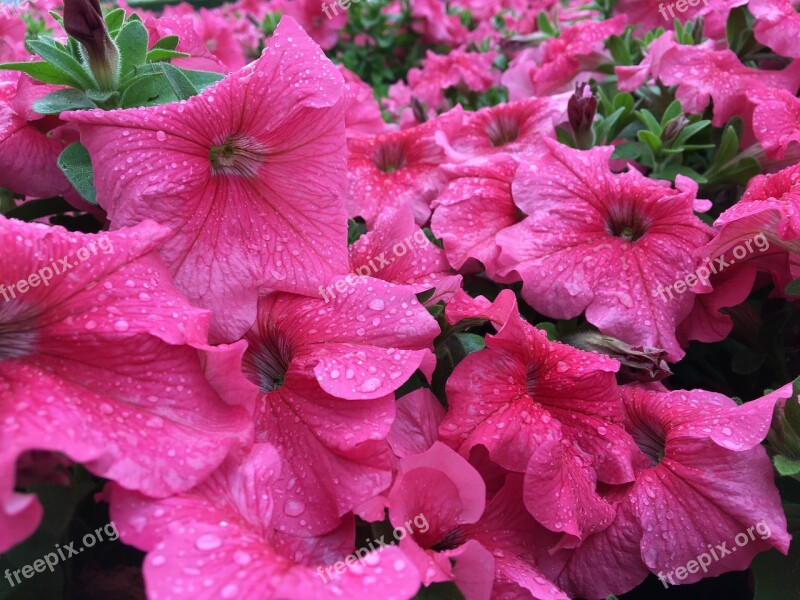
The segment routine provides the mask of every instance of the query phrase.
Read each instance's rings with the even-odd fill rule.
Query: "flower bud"
[[[574,136],[579,148],[584,149],[590,148],[593,144],[593,132],[592,128],[597,106],[597,99],[593,95],[587,83],[583,82],[576,85],[575,93],[569,99],[567,108],[568,120]]]
[[[102,90],[112,90],[116,87],[118,72],[119,54],[115,44],[108,35],[100,6],[99,0],[64,0],[64,27],[68,35],[75,39],[81,44],[85,58],[98,84]]]
[[[595,351],[612,357],[620,362],[621,366],[617,376],[620,383],[628,383],[634,381],[644,382],[657,381],[664,379],[672,374],[665,359],[667,354],[665,350],[655,348],[639,346],[631,346],[615,338],[593,331],[584,331],[575,333],[567,337],[563,341],[575,347],[588,351]]]

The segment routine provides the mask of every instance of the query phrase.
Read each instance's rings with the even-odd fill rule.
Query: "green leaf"
[[[647,130],[639,130],[637,133],[637,137],[641,142],[645,143],[656,153],[661,149],[662,145],[660,137],[651,131]]]
[[[714,164],[721,165],[734,158],[739,149],[739,140],[735,130],[730,124],[725,129],[717,151],[714,156]]]
[[[159,64],[173,91],[179,100],[185,100],[197,94],[198,90],[183,71],[167,63],[159,63]]]
[[[118,47],[120,56],[120,77],[123,79],[137,67],[144,64],[147,58],[148,50],[149,37],[146,29],[140,21],[133,20],[125,24],[120,31],[116,39],[116,43]]]
[[[613,108],[616,110],[620,108],[624,108],[626,113],[632,112],[634,105],[634,100],[633,96],[629,93],[625,92],[620,92],[615,95],[613,102]]]
[[[800,475],[800,460],[794,460],[788,457],[781,455],[777,455],[773,457],[773,462],[776,470],[781,476],[788,477],[792,477]]]
[[[536,327],[540,329],[545,331],[549,340],[553,341],[557,341],[559,338],[558,330],[556,324],[549,322],[541,322],[536,324]]]
[[[642,147],[640,142],[635,142],[633,143],[627,143],[616,147],[612,157],[614,159],[636,160],[642,156]]]
[[[87,150],[81,143],[77,142],[67,146],[58,159],[58,165],[67,178],[84,199],[93,204],[97,205],[96,196],[96,192],[93,182],[93,170],[91,160]]]
[[[45,115],[54,114],[58,114],[64,111],[90,109],[97,108],[97,105],[89,99],[84,91],[76,89],[66,89],[53,92],[37,100],[33,104],[33,109],[37,112]]]
[[[175,51],[178,45],[179,41],[179,37],[176,35],[168,35],[158,40],[153,46],[151,50],[157,49],[170,50]]]
[[[120,104],[122,108],[128,108],[157,105],[166,103],[177,100],[170,86],[163,73],[148,73],[137,76],[126,82]]]
[[[710,124],[710,120],[700,120],[695,123],[691,123],[684,128],[674,143],[675,146],[680,146],[691,137],[704,129]]]
[[[537,16],[537,24],[538,30],[550,36],[555,36],[555,31],[550,22],[547,14],[545,11],[541,11]]]
[[[172,68],[180,71],[192,84],[198,92],[200,92],[207,87],[223,79],[224,75],[217,73],[184,69],[172,66]]]
[[[53,66],[75,81],[76,85],[72,86],[84,89],[89,89],[95,86],[94,82],[82,64],[65,51],[60,50],[53,45],[40,39],[36,40],[31,40],[27,43],[33,51]]]
[[[632,57],[627,44],[623,39],[623,38],[617,35],[613,35],[607,40],[606,44],[613,57],[615,65],[632,65]]]
[[[682,114],[682,107],[680,101],[674,99],[667,108],[662,116],[661,123],[661,128],[666,127],[668,122]]]
[[[699,184],[703,184],[707,183],[707,179],[697,172],[689,167],[682,165],[669,165],[659,170],[652,173],[652,177],[659,179],[674,180],[677,175],[682,175],[690,178]]]
[[[800,278],[793,281],[786,286],[784,291],[786,295],[796,296],[800,296]]]
[[[26,62],[8,63],[0,64],[0,69],[7,70],[14,70],[24,72],[40,82],[61,85],[67,85],[73,87],[80,87],[80,82],[62,71],[45,61],[33,61],[31,62]]]
[[[121,28],[125,21],[125,13],[124,9],[119,8],[108,12],[104,18],[108,32],[112,34]]]
[[[188,57],[190,56],[190,54],[163,49],[153,49],[148,52],[146,56],[146,62],[168,61],[175,58]]]
[[[108,91],[90,90],[86,92],[86,95],[89,99],[98,104],[103,104],[119,96],[119,92],[115,91]]]
[[[9,211],[5,215],[6,217],[26,221],[34,221],[43,217],[60,214],[75,210],[67,201],[60,197],[52,197],[50,198],[29,200],[17,207]]]
[[[662,130],[661,126],[652,113],[645,108],[634,113],[647,128],[651,132],[657,137],[660,138]]]

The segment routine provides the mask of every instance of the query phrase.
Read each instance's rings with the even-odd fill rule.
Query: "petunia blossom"
[[[236,367],[244,350],[242,346],[210,348],[206,344],[208,312],[192,307],[173,286],[170,276],[153,251],[169,232],[149,221],[131,229],[99,234],[70,233],[60,228],[3,219],[0,234],[4,240],[0,316],[3,343],[0,355],[0,483],[0,547],[4,550],[33,531],[41,511],[34,497],[14,493],[14,463],[21,454],[34,449],[63,453],[96,474],[152,496],[164,496],[190,488],[219,466],[231,448],[249,442],[253,427],[244,408],[232,405],[240,401],[214,372]]]
[[[387,488],[391,481],[391,451],[385,439],[395,417],[394,392],[419,369],[430,376],[434,362],[430,347],[440,328],[410,290],[368,277],[336,278],[324,298],[309,298],[287,294],[272,294],[261,299],[256,323],[246,337],[249,347],[242,364],[246,375],[256,386],[256,439],[276,445],[283,462],[282,473],[274,488],[278,509],[275,516],[276,527],[285,532],[308,536],[326,533],[338,526],[342,516]]]
[[[276,503],[273,488],[282,468],[279,456],[269,444],[256,444],[246,456],[229,459],[203,482],[188,492],[157,500],[114,486],[111,493],[111,515],[124,541],[147,552],[143,572],[149,595],[167,600],[190,596],[199,600],[225,599],[256,600],[333,600],[343,597],[361,600],[373,599],[380,584],[380,594],[388,600],[410,600],[420,585],[415,566],[396,548],[390,547],[357,555],[361,560],[341,574],[331,566],[353,553],[354,529],[352,518],[347,528],[325,537],[291,540],[274,530],[274,517],[281,507]]]
[[[284,17],[261,58],[190,99],[168,105],[125,110],[64,113],[64,119],[79,124],[81,139],[92,157],[98,202],[108,213],[113,228],[127,226],[150,217],[176,231],[160,252],[174,275],[177,287],[195,304],[213,310],[212,333],[215,340],[235,340],[253,324],[258,293],[273,290],[313,295],[319,285],[346,269],[346,221],[343,207],[345,150],[342,77],[292,18]]]
[[[695,269],[694,250],[711,239],[712,231],[693,212],[694,208],[708,205],[696,200],[697,183],[678,175],[675,190],[666,182],[649,179],[634,170],[619,174],[612,173],[607,165],[614,147],[598,147],[588,151],[575,150],[545,139],[548,152],[532,157],[517,170],[513,185],[514,200],[528,218],[496,235],[501,251],[497,261],[501,276],[518,273],[524,282],[522,296],[538,312],[557,319],[571,319],[585,311],[586,319],[604,332],[632,345],[664,349],[672,362],[684,355],[675,337],[675,327],[691,310],[694,294],[686,293],[668,297],[664,289]]]

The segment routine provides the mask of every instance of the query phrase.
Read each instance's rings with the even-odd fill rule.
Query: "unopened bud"
[[[688,123],[690,121],[683,115],[679,115],[668,122],[664,128],[662,137],[664,141],[668,143],[673,141],[678,138],[678,137]]]
[[[113,90],[116,86],[118,74],[119,53],[114,43],[108,35],[100,6],[99,0],[64,0],[64,27],[68,35],[75,39],[81,44],[86,59],[98,85],[103,90]]]
[[[665,359],[668,352],[662,349],[640,346],[631,346],[620,340],[594,331],[576,332],[562,341],[575,347],[589,351],[595,351],[612,357],[619,361],[621,366],[617,375],[619,383],[660,381],[672,374]]]
[[[590,148],[593,144],[593,132],[592,128],[597,106],[597,98],[593,96],[590,88],[586,82],[576,84],[576,91],[569,99],[567,108],[568,120],[574,136],[579,148],[585,149]]]

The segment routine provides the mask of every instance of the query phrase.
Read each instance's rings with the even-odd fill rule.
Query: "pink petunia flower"
[[[153,253],[168,232],[149,221],[131,229],[94,235],[67,232],[60,228],[3,219],[0,230],[7,251],[2,265],[1,354],[0,433],[0,548],[6,549],[33,531],[42,511],[34,497],[14,493],[14,463],[20,455],[35,448],[64,454],[98,475],[153,496],[164,496],[191,488],[217,467],[233,446],[249,441],[253,428],[246,411],[222,400],[231,398],[227,384],[215,374],[218,370],[236,368],[244,347],[212,348],[206,346],[207,312],[192,307],[173,287],[169,274]]]
[[[573,318],[585,311],[587,320],[606,333],[634,346],[645,346],[667,350],[670,361],[678,361],[684,354],[675,337],[675,327],[691,310],[693,293],[667,298],[665,288],[695,269],[694,250],[711,239],[712,231],[692,211],[703,204],[696,200],[697,183],[678,175],[675,190],[666,182],[649,179],[634,170],[619,174],[612,173],[607,166],[614,147],[598,147],[588,151],[575,150],[546,139],[547,152],[533,157],[517,171],[513,184],[514,200],[528,218],[496,235],[501,249],[498,264],[500,275],[519,274],[524,283],[522,294],[526,301],[540,313],[559,319]]]
[[[499,81],[498,72],[493,68],[493,63],[497,56],[497,52],[493,51],[479,53],[466,51],[460,48],[451,51],[444,56],[428,51],[419,68],[413,68],[408,72],[407,80],[413,96],[431,108],[438,110],[446,107],[444,91],[451,87],[478,92],[486,92]]]
[[[782,89],[768,88],[758,88],[747,92],[747,99],[754,105],[753,122],[753,131],[756,138],[761,144],[769,158],[775,160],[782,160],[788,156],[795,157],[800,149],[800,100],[794,94]]]
[[[534,523],[521,505],[519,491],[508,484],[486,506],[486,485],[480,475],[466,460],[438,441],[431,448],[420,454],[401,459],[397,477],[388,497],[389,519],[395,528],[405,528],[416,519],[424,518],[425,526],[400,539],[400,547],[422,575],[422,583],[427,586],[435,582],[454,581],[466,598],[473,600],[488,600],[492,598],[509,598],[539,600],[567,600],[565,595],[526,561],[532,550],[529,532]]]
[[[222,64],[225,68],[223,72],[232,72],[242,68],[248,62],[234,30],[234,24],[219,11],[202,8],[198,10],[187,3],[183,3],[175,7],[165,6],[164,17],[182,17],[190,19],[193,26],[194,34],[187,32],[191,38],[197,36],[208,52]],[[192,49],[196,48],[196,41],[192,39]]]
[[[675,96],[681,103],[686,113],[701,114],[713,99],[713,125],[719,128],[735,115],[740,116],[745,124],[750,124],[752,117],[753,107],[747,98],[747,91],[755,88],[766,87],[785,89],[793,93],[800,87],[800,60],[779,71],[761,70],[744,66],[732,50],[717,50],[705,47],[680,45],[674,47],[662,56],[658,78],[666,85],[678,85]],[[750,135],[745,135],[745,144]]]
[[[508,154],[495,154],[486,157],[476,158],[460,164],[448,165],[442,170],[452,179],[432,203],[434,213],[431,219],[431,227],[436,236],[442,239],[447,258],[453,269],[471,271],[480,270],[480,262],[488,277],[505,282],[509,279],[498,277],[496,264],[500,249],[495,237],[500,231],[517,223],[522,219],[512,196],[512,182],[519,163]]]
[[[432,294],[425,304],[434,304],[441,300],[448,302],[456,290],[460,288],[461,276],[451,274],[444,252],[429,240],[422,229],[415,225],[410,206],[387,210],[378,217],[374,228],[350,246],[350,272],[360,275],[367,275],[406,287],[416,294],[432,290]]]
[[[228,73],[231,69],[212,54],[194,27],[194,20],[191,15],[175,15],[156,18],[151,16],[144,23],[148,30],[152,44],[155,44],[158,39],[171,35],[178,35],[179,41],[176,50],[192,56],[173,59],[170,64],[183,68],[221,73]]]
[[[800,16],[796,9],[798,3],[794,0],[749,0],[748,9],[756,19],[753,28],[754,35],[757,41],[772,49],[775,53],[788,57],[799,58],[800,54],[796,42],[800,33]]]
[[[446,181],[438,166],[446,160],[444,150],[435,141],[435,133],[440,130],[447,132],[457,128],[460,122],[462,111],[452,111],[437,118],[410,129],[368,137],[352,138],[348,140],[348,163],[347,168],[348,184],[347,211],[349,217],[362,216],[371,227],[382,211],[407,205],[411,206],[417,225],[424,225],[430,217],[430,203]]]
[[[409,600],[419,587],[419,577],[413,565],[396,546],[372,550],[349,555],[353,551],[354,529],[352,518],[348,527],[324,537],[301,539],[282,536],[274,530],[274,517],[282,510],[273,490],[282,466],[276,450],[267,444],[257,444],[240,461],[232,457],[202,483],[188,492],[157,501],[114,485],[111,495],[111,515],[119,530],[121,539],[147,552],[143,571],[148,594],[166,600],[191,597],[201,600],[224,599],[255,600],[335,600],[343,597],[358,600],[371,600],[378,591],[388,600]],[[348,558],[344,572],[337,564]]]
[[[641,557],[653,573],[670,585],[692,583],[702,578],[747,568],[756,554],[771,548],[787,553],[790,539],[779,495],[774,482],[773,468],[765,449],[759,445],[769,429],[777,396],[773,394],[737,407],[733,401],[722,395],[699,390],[664,392],[634,385],[621,388],[631,431],[639,446],[650,459],[653,465],[639,473],[630,495],[631,510],[642,534]]]
[[[440,328],[407,288],[366,277],[357,277],[352,280],[337,277],[322,298],[312,299],[286,294],[273,294],[261,299],[256,323],[246,337],[250,346],[243,361],[246,376],[258,386],[255,416],[257,440],[275,444],[283,461],[282,473],[274,488],[279,507],[274,521],[280,530],[299,535],[318,535],[334,529],[343,515],[387,488],[391,481],[391,453],[385,439],[395,416],[394,392],[419,369],[430,376],[434,361],[430,348]]]
[[[336,65],[347,84],[349,102],[345,112],[345,128],[348,136],[375,135],[391,130],[392,126],[384,121],[381,113],[380,106],[374,96],[372,87],[362,80],[358,76],[343,65]]]
[[[458,15],[448,13],[446,3],[436,0],[411,0],[410,4],[413,21],[412,29],[426,41],[432,44],[447,44],[453,46],[461,45],[466,39],[468,31],[462,24]]]
[[[719,311],[724,308],[738,305],[745,300],[756,283],[758,273],[767,273],[775,288],[773,295],[781,296],[786,286],[800,275],[800,165],[796,165],[772,174],[758,175],[751,179],[741,199],[721,215],[713,224],[720,230],[713,238],[695,252],[696,256],[707,259],[715,272],[709,283],[699,282],[693,291],[698,293],[698,303],[679,330],[682,339],[696,339],[708,342],[724,339],[732,328],[731,318]]]
[[[440,427],[441,438],[465,457],[478,444],[485,446],[492,461],[512,472],[525,473],[525,503],[532,515],[549,530],[566,533],[564,544],[571,544],[609,525],[615,512],[596,492],[597,480],[618,485],[633,480],[636,446],[622,428],[623,416],[614,375],[620,366],[615,360],[548,340],[544,332],[524,322],[514,308],[495,335],[487,336],[485,349],[469,355],[459,363],[447,382],[446,391],[450,409]],[[500,308],[507,301],[502,297],[512,293],[503,291],[496,302]],[[475,315],[485,316],[485,307]]]
[[[236,340],[254,321],[258,292],[276,290],[314,295],[318,286],[346,269],[346,222],[343,207],[345,146],[341,76],[292,18],[283,18],[261,59],[184,102],[137,109],[65,113],[64,119],[80,124],[81,139],[92,157],[99,204],[106,209],[113,227],[123,227],[150,217],[173,228],[175,233],[160,250],[179,287],[194,303],[213,310],[212,333],[216,340]]]
[[[328,50],[334,47],[338,41],[339,31],[347,24],[348,14],[337,1],[325,2],[321,0],[282,0],[278,5],[284,14],[297,20],[310,37],[324,50]]]
[[[58,129],[63,123],[55,116],[44,116],[34,111],[32,106],[35,101],[58,89],[58,86],[39,84],[23,73],[16,82],[0,83],[0,185],[22,195],[37,197],[59,196],[67,193],[72,187],[57,165],[57,158],[67,145]]]
[[[558,37],[548,39],[538,48],[524,51],[514,58],[500,80],[508,87],[510,101],[536,96],[545,96],[573,89],[575,78],[582,74],[584,79],[588,78],[585,74],[595,70],[606,58],[606,53],[603,43],[609,36],[623,33],[627,19],[624,14],[601,22],[589,20],[579,22],[562,30]]]
[[[555,126],[564,121],[567,107],[568,93],[552,97],[532,98],[481,109],[475,112],[465,112],[461,127],[454,131],[448,140],[451,159],[456,160],[480,156],[485,157],[490,154],[502,152],[515,156],[530,152],[543,137],[555,138]]]

